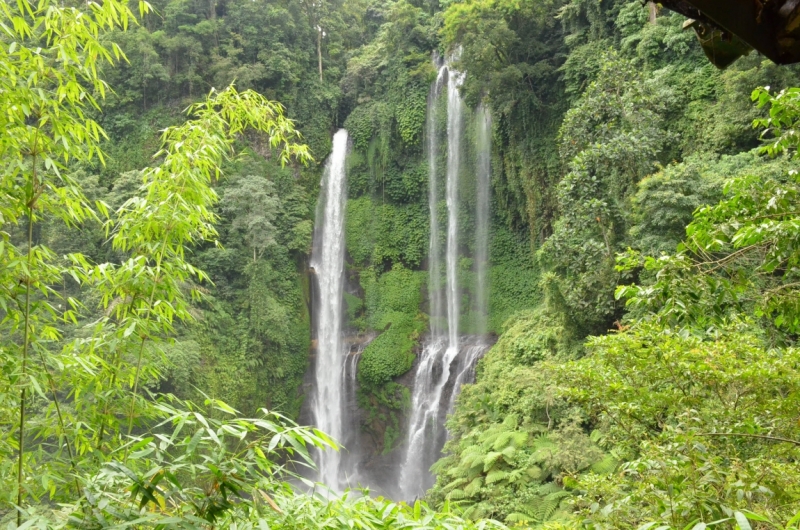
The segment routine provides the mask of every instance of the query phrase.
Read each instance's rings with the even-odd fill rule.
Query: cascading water
[[[446,65],[441,68],[436,82],[432,88],[428,106],[429,207],[431,214],[429,273],[429,290],[431,314],[431,336],[424,345],[418,363],[413,387],[411,412],[406,443],[406,451],[400,474],[401,495],[408,500],[422,495],[433,483],[429,468],[438,458],[447,436],[444,421],[452,406],[455,394],[471,372],[477,359],[486,349],[483,345],[470,344],[465,348],[460,347],[459,327],[460,311],[460,289],[458,279],[459,245],[459,181],[461,166],[464,105],[458,92],[465,76]],[[439,154],[436,110],[438,97],[445,77],[447,78],[447,155],[445,193],[447,213],[447,233],[445,245],[445,290],[446,306],[442,315],[440,270],[438,213],[439,205],[437,172]],[[446,331],[439,325],[446,315]]]
[[[458,185],[461,162],[461,145],[463,110],[463,104],[459,91],[463,81],[463,74],[450,70],[448,78],[447,109],[448,113],[447,130],[448,151],[447,155],[446,200],[448,215],[448,224],[446,250],[446,288],[448,335],[448,350],[453,350],[446,353],[446,357],[455,357],[458,349],[458,327],[460,314],[459,306],[458,265]]]
[[[487,280],[490,202],[491,156],[491,115],[488,108],[481,104],[476,110],[476,153],[477,157],[476,170],[477,183],[475,260],[476,264],[476,330],[479,335],[485,335],[487,331],[488,305],[488,291]]]
[[[363,475],[364,467],[364,453],[360,438],[361,413],[358,406],[358,384],[357,377],[358,365],[364,350],[375,337],[373,334],[350,337],[347,342],[341,364],[343,410],[340,423],[343,431],[342,437],[339,441],[343,444],[342,453],[339,469],[338,483],[339,489],[358,487],[364,481],[369,482],[371,477]]]
[[[438,168],[439,136],[437,132],[437,104],[444,79],[446,79],[447,67],[441,66],[436,80],[433,84],[428,97],[426,126],[429,174],[429,187],[428,191],[430,222],[429,257],[429,284],[430,322],[431,334],[438,337],[443,333],[443,327],[441,321],[442,312],[441,267],[439,240],[438,197],[437,199],[438,179]]]
[[[343,377],[344,350],[342,341],[344,264],[344,218],[346,199],[346,160],[349,138],[346,130],[341,129],[333,136],[333,148],[325,167],[317,211],[311,262],[311,266],[316,276],[318,299],[314,309],[315,332],[317,347],[314,394],[312,404],[312,410],[315,426],[337,440],[342,440],[344,434],[343,423],[344,414]],[[319,481],[335,491],[340,491],[340,453],[332,450],[320,452],[318,459]]]
[[[463,196],[462,165],[465,106],[458,92],[465,76],[446,65],[441,67],[430,92],[426,130],[429,172],[429,206],[430,216],[429,269],[430,335],[423,342],[414,377],[411,408],[397,494],[408,500],[422,495],[434,483],[429,468],[439,458],[447,436],[445,421],[463,384],[472,380],[476,363],[487,349],[487,287],[491,126],[490,113],[480,106],[475,117],[475,222],[474,271],[476,276],[470,311],[475,315],[474,328],[478,335],[460,336],[461,290],[459,283],[459,259],[470,238],[460,233],[459,219],[468,200]],[[357,369],[361,352],[372,337],[346,341],[343,336],[344,308],[344,216],[346,201],[346,160],[349,139],[345,129],[334,134],[332,152],[326,164],[318,203],[311,264],[317,280],[313,319],[317,350],[314,375],[315,381],[311,403],[314,425],[347,446],[347,452],[324,451],[317,454],[318,480],[335,492],[357,485],[360,478],[374,483],[374,472],[364,468],[369,450],[362,448],[358,425],[362,419],[357,404]],[[446,127],[439,127],[439,100],[447,112]],[[439,159],[446,159],[445,182],[439,182]],[[446,211],[446,226],[440,227],[439,211]],[[442,137],[446,143],[445,153],[439,149]]]
[[[462,354],[454,371],[455,377],[447,410],[448,414],[453,412],[456,400],[462,385],[474,379],[476,364],[486,351],[490,345],[484,336],[471,337],[471,338],[462,345]]]

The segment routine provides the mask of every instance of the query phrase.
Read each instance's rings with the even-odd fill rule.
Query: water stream
[[[439,240],[438,188],[438,170],[439,136],[437,130],[437,104],[443,84],[447,77],[447,66],[440,66],[436,81],[432,84],[427,103],[426,132],[427,139],[429,178],[428,194],[430,223],[429,250],[429,280],[430,330],[432,335],[438,337],[443,333],[443,326],[441,321],[443,302],[441,287],[441,252]]]
[[[345,245],[344,232],[344,219],[346,200],[346,160],[349,140],[347,130],[341,129],[333,136],[333,148],[325,166],[318,205],[310,266],[316,276],[318,299],[314,307],[315,334],[317,346],[314,393],[312,397],[312,412],[315,426],[337,440],[342,440],[344,434],[343,365],[344,351],[342,337],[343,310],[344,260]],[[318,480],[336,492],[342,489],[340,469],[341,457],[339,452],[328,450],[320,453],[318,457]]]
[[[411,500],[422,495],[434,483],[429,468],[441,455],[441,450],[447,438],[445,423],[447,413],[452,411],[456,396],[462,384],[474,375],[474,365],[487,348],[482,337],[460,337],[459,330],[461,289],[458,273],[460,256],[459,193],[462,168],[462,142],[465,108],[459,90],[464,78],[463,74],[445,65],[439,71],[438,77],[431,89],[428,104],[428,122],[429,208],[431,215],[429,282],[431,334],[425,341],[416,368],[404,455],[400,472],[400,493],[404,499]],[[482,336],[486,331],[486,266],[488,253],[488,197],[488,176],[479,177],[476,218],[478,229],[476,237],[480,240],[476,246],[477,274],[476,296],[480,322],[478,331]],[[447,212],[447,228],[445,246],[445,311],[442,315],[440,253],[438,215],[440,199],[438,178],[439,136],[436,129],[438,100],[446,78],[447,125],[445,134],[447,145],[445,181],[445,201]],[[479,134],[477,153],[490,146],[488,132]],[[489,156],[479,155],[477,167],[483,168],[482,160]]]
[[[428,155],[430,232],[428,264],[429,272],[428,295],[431,333],[423,339],[413,376],[411,401],[404,442],[393,466],[399,466],[391,479],[377,481],[399,498],[409,500],[422,496],[433,483],[430,467],[440,456],[448,435],[445,426],[446,415],[451,413],[462,385],[473,380],[476,363],[489,347],[486,336],[488,308],[488,248],[490,217],[491,121],[489,110],[480,105],[474,116],[474,165],[463,157],[471,145],[464,143],[466,108],[459,91],[465,75],[444,64],[430,90],[426,130],[426,147]],[[380,468],[364,469],[375,463],[360,430],[362,417],[357,403],[358,363],[365,346],[374,336],[344,340],[344,275],[345,247],[344,220],[346,205],[346,161],[349,139],[343,128],[334,135],[332,152],[326,163],[318,202],[311,263],[316,279],[316,297],[313,312],[314,334],[317,343],[311,410],[314,425],[344,444],[347,449],[341,452],[325,451],[317,454],[318,480],[336,493],[350,487],[374,483]],[[474,264],[474,284],[460,285],[460,261],[471,247]],[[463,316],[462,293],[470,293],[469,312],[474,315],[473,335],[460,335],[460,321]],[[474,204],[475,234],[464,234],[459,222],[467,204]],[[465,178],[475,182],[474,197],[465,196]],[[438,216],[446,212],[446,226]],[[476,238],[474,247],[469,246],[472,235]]]
[[[491,148],[491,133],[492,129],[491,114],[486,106],[480,104],[476,111],[476,179],[477,183],[475,260],[476,268],[476,330],[478,335],[485,335],[487,331],[488,307],[488,253],[490,213]]]

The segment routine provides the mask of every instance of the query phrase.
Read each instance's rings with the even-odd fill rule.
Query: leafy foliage
[[[788,470],[795,458],[797,433],[792,410],[795,349],[765,349],[761,340],[734,330],[721,333],[711,341],[682,336],[648,325],[626,333],[593,339],[589,346],[593,353],[585,359],[560,367],[561,379],[570,399],[583,404],[595,415],[602,442],[627,460],[617,477],[581,479],[576,487],[588,491],[577,504],[587,514],[593,511],[598,527],[634,525],[656,519],[671,528],[682,528],[699,520],[732,520],[734,511],[745,509],[786,520],[797,511],[797,473]],[[599,501],[602,512],[591,505]]]
[[[796,72],[749,57],[723,73],[711,70],[681,27],[682,17],[663,10],[651,22],[648,10],[635,2],[504,3],[475,1],[453,2],[445,13],[444,39],[463,48],[461,63],[468,74],[464,92],[471,101],[490,100],[499,125],[494,148],[502,163],[496,164],[493,185],[501,218],[510,226],[528,225],[536,259],[540,307],[509,318],[496,345],[480,363],[475,384],[464,388],[449,424],[452,437],[435,469],[438,475],[431,499],[458,503],[473,516],[496,515],[511,524],[549,528],[788,528],[797,509],[797,473],[789,470],[797,445],[796,427],[777,401],[793,399],[791,374],[795,352],[792,207],[794,173],[788,156],[795,148],[796,96],[789,90],[776,96],[762,89],[749,98],[753,85],[796,85]],[[516,85],[503,75],[534,66],[546,71],[536,52],[545,53],[547,42],[559,49],[557,75],[545,89],[533,75]],[[558,11],[563,33],[521,39],[519,35],[542,28],[546,10]],[[515,433],[528,440],[513,451],[530,459],[509,460],[498,454]],[[549,98],[555,102],[535,118],[527,115],[523,102]],[[752,121],[767,129],[765,150],[772,160],[759,155]],[[633,283],[616,294],[630,299],[624,308],[612,293],[620,282]],[[533,42],[540,47],[524,56],[514,54]],[[587,335],[603,335],[613,325],[618,331],[581,344]],[[546,447],[551,468],[535,455]],[[502,430],[497,449],[487,443]]]

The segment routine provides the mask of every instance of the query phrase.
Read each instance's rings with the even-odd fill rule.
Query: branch
[[[773,441],[793,444],[794,445],[800,446],[800,441],[790,439],[786,438],[752,434],[738,433],[694,433],[698,436],[704,436],[711,437],[709,436],[732,437],[742,437],[763,439]]]

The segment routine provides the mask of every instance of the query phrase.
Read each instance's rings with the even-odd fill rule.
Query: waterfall
[[[412,403],[400,480],[401,494],[408,500],[422,495],[433,483],[429,468],[438,458],[447,436],[444,422],[455,393],[470,369],[463,364],[474,363],[474,355],[461,355],[459,331],[460,307],[460,289],[458,279],[459,243],[459,181],[461,166],[464,105],[459,92],[464,75],[444,65],[429,95],[427,128],[429,177],[429,207],[431,215],[429,270],[429,283],[431,336],[424,345],[416,368],[412,397]],[[447,211],[447,233],[445,245],[445,288],[446,306],[444,316],[442,310],[439,228],[438,221],[438,158],[437,103],[445,75],[447,79],[447,126],[446,130],[447,152],[445,191],[445,200]],[[446,315],[446,334],[440,324]]]
[[[445,354],[453,357],[457,354],[458,346],[458,327],[460,315],[459,308],[459,290],[457,273],[458,261],[458,184],[461,161],[461,147],[463,104],[459,91],[464,75],[451,69],[448,78],[447,111],[448,111],[447,130],[448,151],[447,156],[446,191],[446,201],[448,213],[448,224],[446,248],[446,262],[448,345],[448,350],[453,350]]]
[[[333,137],[333,148],[325,167],[317,210],[311,262],[311,267],[316,275],[318,299],[314,309],[315,335],[317,339],[315,382],[312,409],[315,426],[339,442],[344,436],[343,364],[346,363],[342,339],[345,235],[344,230],[344,220],[346,201],[346,159],[348,148],[348,132],[341,128]],[[340,491],[340,453],[332,450],[320,452],[318,459],[319,481],[335,491]]]
[[[360,427],[362,416],[358,406],[358,383],[357,379],[358,365],[365,349],[375,337],[375,333],[348,337],[341,366],[343,393],[343,409],[340,423],[343,427],[343,436],[340,441],[344,445],[340,462],[338,483],[339,489],[358,487],[361,483],[370,481],[369,474],[364,475],[364,452],[360,437]]]
[[[434,483],[429,468],[439,457],[448,435],[445,426],[446,415],[452,411],[461,386],[473,379],[476,363],[489,346],[486,339],[488,306],[488,243],[490,218],[491,118],[486,107],[479,107],[474,117],[475,164],[464,163],[465,143],[465,120],[470,123],[459,90],[465,76],[445,63],[430,89],[426,127],[426,145],[429,174],[428,206],[430,215],[429,270],[430,335],[423,339],[415,367],[407,429],[402,455],[394,464],[401,463],[397,493],[407,501],[420,496]],[[344,220],[346,201],[346,160],[349,138],[345,129],[334,134],[332,152],[326,163],[318,202],[312,252],[311,267],[316,277],[313,325],[316,340],[315,383],[310,406],[315,426],[346,445],[350,452],[317,452],[318,480],[335,492],[375,477],[364,457],[369,454],[359,431],[361,417],[357,404],[357,370],[361,352],[371,338],[351,340],[344,339]],[[475,215],[474,284],[462,286],[459,281],[459,262],[470,245],[472,236],[460,226],[461,215]],[[461,303],[462,292],[472,292],[470,311],[475,314],[474,335],[460,335]],[[475,184],[474,203],[464,190],[472,190],[473,176]],[[475,211],[468,213],[466,204],[475,204]],[[446,211],[446,227],[438,215]]]
[[[488,306],[487,289],[487,278],[490,202],[491,156],[491,115],[488,108],[481,103],[476,110],[476,151],[477,157],[476,170],[477,176],[476,227],[476,245],[475,250],[476,276],[476,330],[479,335],[485,335],[487,331]]]
[[[430,225],[429,252],[429,281],[428,288],[430,308],[431,334],[439,337],[443,331],[441,320],[442,312],[441,271],[439,239],[438,199],[437,195],[438,183],[438,169],[439,137],[437,131],[437,110],[436,106],[447,71],[446,66],[441,66],[438,73],[437,80],[433,83],[428,98],[426,124],[429,176],[428,197],[429,203]]]

